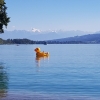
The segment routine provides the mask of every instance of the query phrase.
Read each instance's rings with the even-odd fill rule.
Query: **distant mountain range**
[[[84,43],[100,43],[100,32],[97,33],[93,34],[89,34],[80,36],[76,36],[67,38],[62,38],[58,39],[50,40],[48,42],[50,41],[55,42],[53,41],[59,42],[63,42],[61,43],[68,42],[75,41],[73,42],[77,41],[75,42],[80,41]]]
[[[16,30],[14,31],[7,31],[3,34],[0,34],[1,43],[5,44],[9,43],[7,44],[24,44],[22,43],[27,44],[45,44],[43,43],[50,44],[60,44],[58,43],[67,44],[74,44],[89,43],[100,43],[100,32],[95,33],[93,34],[94,33],[89,34],[82,31],[70,31],[62,32],[64,31],[54,32],[45,32],[39,33],[41,32],[37,32],[23,31],[25,30],[21,31]]]
[[[76,36],[78,38],[77,36],[80,36],[88,34],[93,34],[93,32],[87,32],[76,30],[78,31],[61,31],[63,30],[55,31],[44,31],[40,32],[36,31],[35,32],[23,30],[21,30],[7,31],[5,29],[5,33],[4,34],[0,34],[0,38],[5,39],[22,39],[26,38],[31,40],[38,41],[50,40],[57,39],[59,40],[59,38],[64,38],[60,40],[60,41],[64,40],[65,36],[66,38],[70,37],[75,37],[71,39],[73,39],[76,37],[73,36]]]

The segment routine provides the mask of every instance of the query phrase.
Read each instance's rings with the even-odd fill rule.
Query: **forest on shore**
[[[100,44],[100,42],[86,41],[55,41],[57,40],[53,41],[52,40],[46,41],[36,41],[28,39],[9,39],[5,40],[1,38],[0,39],[0,43],[1,45],[6,44],[45,44],[43,45],[52,44]]]

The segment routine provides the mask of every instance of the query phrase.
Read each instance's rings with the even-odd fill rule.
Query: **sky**
[[[100,0],[5,0],[6,4],[7,8],[8,7],[7,11],[8,15],[9,18],[10,16],[10,21],[11,21],[8,25],[7,29],[8,31],[15,30],[26,30],[30,31],[31,30],[35,31],[35,30],[39,31],[56,30],[62,30],[67,31],[74,30],[78,30],[92,32],[100,31]]]

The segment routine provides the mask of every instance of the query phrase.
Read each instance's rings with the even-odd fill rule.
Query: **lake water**
[[[15,99],[18,100],[22,100],[21,98],[25,98],[23,100],[75,100],[100,100],[100,45],[98,44],[49,44],[47,45],[18,45],[20,46],[12,45],[0,45],[0,97],[2,100],[6,100],[12,97],[12,100],[13,100],[14,97],[18,98],[19,97],[21,99]],[[34,50],[36,47],[40,47],[41,51],[45,51],[50,53],[50,56],[47,58],[36,58]]]

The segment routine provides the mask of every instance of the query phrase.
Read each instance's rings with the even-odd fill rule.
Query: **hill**
[[[96,33],[94,34],[89,34],[80,36],[76,36],[67,38],[56,39],[47,41],[48,43],[51,42],[60,42],[61,43],[74,41],[75,42],[89,43],[100,43],[100,33]]]

